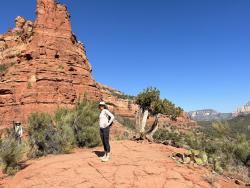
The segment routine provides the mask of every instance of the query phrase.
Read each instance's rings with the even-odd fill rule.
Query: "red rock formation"
[[[134,118],[138,111],[138,106],[133,103],[133,101],[120,92],[101,84],[96,83],[91,74],[92,68],[87,58],[83,44],[76,40],[76,36],[72,33],[69,14],[65,6],[57,3],[53,0],[37,0],[37,17],[34,24],[19,16],[15,20],[16,24],[15,28],[0,36],[0,122],[1,128],[9,126],[13,120],[18,120],[26,123],[30,113],[35,112],[47,112],[52,113],[60,106],[72,107],[77,99],[86,94],[88,98],[95,100],[103,100],[109,103],[111,110],[115,113],[125,117]],[[185,122],[189,121],[184,118]]]
[[[78,98],[82,96],[86,93],[88,97],[98,101],[101,97],[100,91],[91,75],[92,69],[87,59],[84,47],[76,38],[71,31],[70,17],[65,6],[58,4],[53,0],[37,0],[37,18],[33,26],[33,22],[27,21],[21,17],[16,17],[16,28],[8,32],[0,37],[0,65],[7,67],[7,71],[2,71],[0,86],[0,117],[2,124],[6,125],[10,124],[12,120],[19,119],[25,122],[30,113],[36,111],[42,111],[53,112],[57,107],[62,105],[67,106],[72,106]]]
[[[124,117],[133,118],[135,117],[137,112],[138,112],[139,108],[135,103],[134,105],[134,101],[127,96],[125,95],[121,92],[117,90],[111,88],[102,84],[98,83],[98,87],[99,87],[102,94],[102,98],[108,105],[110,110],[116,114],[118,114]]]

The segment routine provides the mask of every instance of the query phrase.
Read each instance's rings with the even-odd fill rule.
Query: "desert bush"
[[[94,147],[100,145],[101,142],[99,134],[99,117],[98,104],[94,102],[90,101],[88,101],[84,99],[84,100],[77,103],[75,107],[71,110],[63,109],[58,109],[55,115],[56,122],[61,125],[68,126],[72,128],[74,133],[75,139],[77,146],[82,147]]]
[[[180,132],[176,129],[165,128],[161,128],[155,133],[153,137],[156,142],[165,143],[166,143],[179,148],[180,147],[188,149],[190,149],[190,147],[187,143],[184,136],[183,137],[183,133]]]
[[[159,141],[163,142],[161,141],[167,140],[171,140],[175,142],[179,141],[181,138],[180,133],[176,131],[174,131],[170,129],[160,129],[155,133],[154,138],[155,140]]]
[[[124,126],[129,129],[134,130],[136,129],[135,124],[136,124],[135,121],[128,118],[116,115],[115,118],[118,122]]]
[[[84,100],[76,104],[74,109],[70,110],[65,108],[58,109],[53,117],[47,113],[32,113],[29,118],[28,136],[29,136],[28,142],[28,146],[29,150],[28,153],[29,157],[38,157],[50,154],[70,153],[75,146],[84,147],[94,147],[100,145],[101,142],[99,134],[99,127],[98,123],[99,117],[98,105],[94,102]],[[16,173],[20,168],[19,163],[23,157],[26,152],[26,148],[25,144],[18,145],[13,137],[13,132],[10,130],[8,133],[8,138],[0,141],[0,159],[3,166],[4,172],[12,175]]]
[[[16,142],[14,138],[10,137],[9,137],[1,141],[0,148],[0,157],[1,161],[3,164],[3,172],[9,174],[9,175],[13,175],[19,170],[20,170],[19,162],[21,161],[23,157],[25,152],[23,143],[22,145],[21,145]]]
[[[132,100],[132,102],[135,98],[135,96],[129,95],[126,94],[121,92],[117,91],[107,88],[105,89],[110,92],[110,94],[118,98],[123,99]]]
[[[8,65],[4,64],[0,64],[0,73],[6,71],[8,69]]]
[[[81,101],[83,102],[78,103],[74,109],[73,110],[73,115],[70,117],[74,118],[69,122],[72,122],[71,126],[73,127],[76,137],[76,141],[78,146],[83,147],[94,147],[100,145],[101,142],[99,134],[99,117],[98,104],[94,102],[85,100]]]
[[[16,64],[16,62],[11,62],[13,63],[5,64],[0,64],[0,73],[2,73],[6,71],[12,66]]]
[[[66,125],[62,125],[58,121],[58,125],[54,126],[52,118],[49,114],[45,113],[32,113],[29,119],[29,127],[28,131],[29,135],[29,142],[31,147],[30,156],[31,157],[37,157],[49,154],[70,153],[74,147],[75,145],[75,138],[74,131],[71,127]]]
[[[76,134],[77,136],[77,142],[79,147],[95,147],[99,145],[100,145],[101,141],[100,139],[99,130],[94,127],[86,127],[85,126],[84,131],[80,131]]]
[[[49,114],[45,113],[33,113],[29,118],[29,129],[28,127],[29,140],[31,147],[31,151],[30,156],[33,157],[37,157],[49,154],[54,154],[59,153],[61,152],[60,139],[60,135],[59,133],[53,125],[52,122],[52,118]]]
[[[65,124],[65,120],[67,115],[69,114],[70,110],[66,108],[62,107],[63,108],[58,108],[55,113],[54,118],[54,119],[56,123],[56,124],[61,125],[61,124]]]
[[[231,137],[231,127],[226,123],[217,123],[219,122],[213,124],[210,128],[206,127],[203,131],[191,130],[187,132],[182,132],[175,129],[165,128],[160,129],[155,133],[154,138],[157,142],[164,143],[164,141],[168,141],[172,145],[176,147],[182,147],[189,148],[205,152],[209,159],[209,162],[215,171],[219,173],[223,173],[223,170],[230,172],[236,177],[242,177],[241,179],[245,181],[247,175],[249,180],[250,180],[248,172],[246,175],[247,168],[249,168],[250,156],[250,142],[246,134],[241,133],[233,134]],[[232,172],[234,168],[235,169],[233,174]]]
[[[228,123],[226,121],[225,123],[221,122],[217,122],[212,124],[212,128],[216,137],[219,137],[228,136],[230,132],[230,128]]]
[[[84,100],[77,103],[73,109],[59,108],[55,113],[54,117],[46,113],[33,113],[29,118],[29,127],[28,131],[29,135],[29,141],[31,148],[30,157],[37,157],[49,154],[70,153],[75,146],[84,147],[94,147],[100,145],[101,142],[99,134],[99,124],[98,126],[99,117],[98,104],[94,102]]]
[[[130,133],[127,131],[126,131],[121,134],[115,136],[115,140],[129,140],[130,138]]]
[[[237,159],[238,158],[243,164],[247,164],[248,160],[250,156],[250,144],[249,140],[247,140],[245,135],[241,134],[242,135],[237,135],[237,140],[236,140],[234,153]]]
[[[246,183],[250,183],[249,173],[249,169],[246,166],[242,165],[230,165],[229,167],[228,165],[227,171],[227,175],[228,175],[237,179],[239,179],[245,182]]]
[[[59,127],[59,134],[60,136],[59,140],[61,147],[61,152],[64,153],[70,153],[75,147],[76,142],[75,138],[74,131],[71,126],[63,125]]]
[[[32,84],[33,83],[29,82],[27,84],[27,89],[32,89]]]

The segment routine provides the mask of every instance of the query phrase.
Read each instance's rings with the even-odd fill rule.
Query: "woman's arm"
[[[20,133],[20,137],[24,136],[23,135],[23,128],[21,126]]]
[[[110,126],[110,125],[114,120],[114,115],[108,110],[106,110],[106,114],[110,117],[110,119],[108,123],[108,126]]]

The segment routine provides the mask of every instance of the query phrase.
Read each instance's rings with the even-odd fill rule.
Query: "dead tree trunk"
[[[146,125],[149,112],[146,108],[143,112],[143,116],[141,124],[141,128],[140,133],[143,134],[145,133],[145,127]]]
[[[142,109],[139,109],[137,113],[136,114],[136,130],[139,131],[141,130],[141,123],[142,113]]]
[[[159,116],[161,115],[157,114],[155,117],[155,120],[150,130],[147,132],[146,137],[149,141],[153,142],[153,136],[158,129],[159,125]]]

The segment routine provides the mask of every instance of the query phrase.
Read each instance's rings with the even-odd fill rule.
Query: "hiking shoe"
[[[106,151],[103,157],[101,157],[101,160],[105,159],[107,156],[107,154]]]
[[[110,160],[108,159],[111,157],[107,156],[104,158],[102,158],[102,162],[106,162]]]

